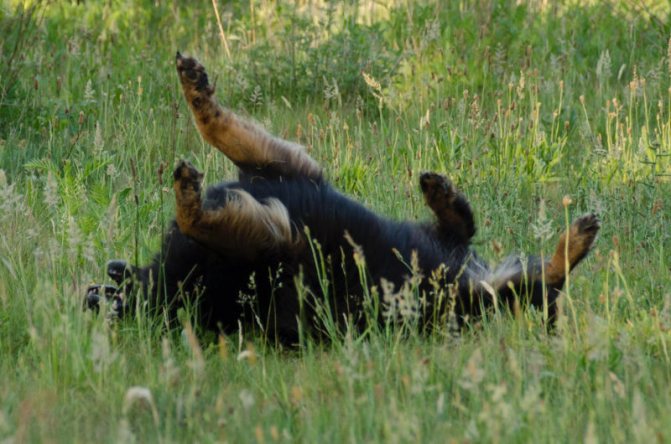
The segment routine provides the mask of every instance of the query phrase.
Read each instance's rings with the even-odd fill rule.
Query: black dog
[[[599,220],[592,214],[581,217],[563,234],[551,260],[510,258],[493,271],[471,250],[470,243],[475,231],[474,217],[467,201],[444,176],[433,173],[422,174],[419,182],[427,204],[436,215],[436,222],[425,224],[391,221],[377,215],[332,188],[324,178],[320,167],[300,146],[272,136],[217,105],[205,70],[196,60],[178,55],[176,64],[183,91],[202,136],[240,167],[239,181],[211,186],[201,198],[201,174],[188,162],[180,161],[175,170],[176,218],[153,264],[140,268],[116,260],[108,263],[108,273],[119,287],[90,286],[84,304],[95,309],[102,295],[114,301],[114,309],[120,316],[132,310],[126,296],[137,293],[150,312],[163,312],[174,320],[177,309],[188,302],[195,304],[202,327],[229,332],[250,321],[262,327],[269,337],[288,343],[296,342],[301,328],[314,335],[351,325],[361,330],[372,323],[410,320],[425,329],[441,325],[452,312],[460,322],[493,306],[531,305],[544,310],[551,324],[556,317],[556,300],[568,274],[590,250],[599,229]]]

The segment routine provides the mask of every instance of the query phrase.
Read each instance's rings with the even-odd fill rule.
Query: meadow
[[[45,442],[671,442],[671,84],[671,11],[668,4],[651,1],[390,1],[252,0],[245,2],[191,2],[175,0],[43,1],[1,0],[0,5],[0,421],[0,443]],[[178,158],[188,159],[205,173],[205,184],[236,176],[233,165],[201,140],[181,95],[173,64],[176,49],[199,58],[216,78],[218,99],[241,114],[255,118],[273,133],[301,142],[326,169],[330,181],[371,208],[396,219],[422,220],[431,217],[417,185],[420,171],[444,171],[473,203],[478,227],[474,246],[492,263],[514,251],[528,254],[549,253],[568,220],[590,211],[599,212],[603,226],[594,250],[572,275],[562,298],[562,316],[556,334],[547,334],[540,313],[493,315],[457,334],[447,328],[425,336],[385,330],[334,337],[329,345],[306,340],[294,351],[276,347],[252,331],[222,337],[192,329],[185,315],[182,328],[166,329],[160,319],[138,318],[112,323],[81,309],[84,292],[89,283],[106,281],[104,265],[112,257],[146,264],[156,250],[174,209],[171,171]]]

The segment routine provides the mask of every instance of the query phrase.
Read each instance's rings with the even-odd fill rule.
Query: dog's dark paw
[[[590,213],[579,218],[574,221],[571,227],[569,238],[569,247],[570,257],[575,259],[576,262],[585,256],[592,247],[596,239],[601,226],[598,216],[594,213]]]
[[[173,173],[173,177],[175,182],[176,188],[182,190],[191,190],[198,194],[200,190],[200,186],[203,176],[190,162],[184,160],[180,160],[177,165]]]
[[[425,172],[420,175],[420,187],[426,199],[429,204],[434,204],[450,205],[456,198],[458,194],[457,190],[448,178],[442,175],[432,172]]]
[[[576,231],[582,235],[591,235],[596,236],[601,226],[600,218],[594,213],[583,215],[574,222],[574,226],[576,227]]]
[[[110,285],[98,284],[91,285],[87,288],[84,300],[83,307],[86,310],[90,310],[96,312],[100,311],[100,306],[103,301],[107,302],[112,301],[119,292],[118,288]]]
[[[180,160],[172,174],[173,179],[175,179],[175,183],[180,183],[182,189],[190,186],[196,190],[199,188],[200,182],[204,175],[199,171],[187,160]]]
[[[194,58],[182,56],[180,52],[177,52],[176,57],[176,68],[179,75],[180,81],[185,89],[204,94],[207,96],[213,95],[214,89],[209,83],[208,77],[204,67]]]

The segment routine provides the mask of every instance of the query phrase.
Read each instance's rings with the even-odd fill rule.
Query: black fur
[[[194,59],[177,54],[175,67],[202,136],[236,164],[240,171],[239,181],[210,186],[200,207],[201,174],[187,162],[180,162],[174,173],[177,215],[153,262],[145,267],[131,266],[120,260],[108,263],[108,273],[119,287],[95,285],[88,288],[84,307],[96,310],[102,297],[112,302],[112,311],[118,316],[128,315],[139,305],[174,322],[179,308],[188,305],[195,307],[200,326],[228,333],[242,326],[258,325],[271,338],[294,344],[302,331],[317,337],[351,326],[361,331],[374,324],[399,321],[398,308],[401,320],[424,330],[443,326],[451,316],[463,325],[469,317],[478,317],[491,306],[515,307],[530,305],[546,310],[551,326],[556,317],[556,301],[566,273],[587,254],[599,230],[599,219],[593,214],[578,219],[562,237],[553,258],[544,265],[538,258],[509,258],[493,271],[477,257],[470,244],[476,229],[472,209],[465,197],[443,176],[432,172],[420,175],[420,185],[428,206],[435,212],[436,222],[423,224],[393,221],[380,216],[338,192],[322,178],[322,169],[305,152],[288,142],[276,139],[229,113],[222,119],[223,109],[217,104],[203,66]],[[249,195],[262,204],[271,197],[286,207],[296,242],[291,241],[284,209],[276,202],[265,207],[250,199]],[[548,274],[552,282],[544,282]]]
[[[268,336],[292,344],[298,339],[299,324],[312,335],[320,337],[325,327],[321,320],[325,315],[314,310],[316,303],[329,308],[331,317],[340,328],[347,322],[362,331],[370,322],[385,322],[382,300],[370,320],[371,311],[364,307],[364,287],[354,259],[355,249],[366,259],[366,285],[380,287],[383,278],[399,291],[412,275],[411,264],[416,253],[417,294],[425,302],[417,306],[416,319],[420,328],[432,328],[445,322],[451,309],[461,323],[468,315],[478,317],[482,309],[492,306],[494,298],[478,283],[490,275],[489,268],[470,248],[470,239],[475,230],[470,208],[465,200],[460,204],[467,226],[454,227],[393,221],[379,216],[337,191],[324,179],[278,178],[241,174],[239,182],[217,184],[207,189],[203,207],[218,208],[226,202],[226,196],[230,189],[244,189],[261,202],[270,197],[278,199],[286,206],[297,235],[304,234],[302,242],[284,251],[269,252],[260,259],[249,262],[234,254],[222,256],[181,233],[173,222],[159,252],[148,267],[136,268],[119,261],[110,262],[108,273],[120,286],[119,294],[127,299],[116,314],[125,314],[136,305],[129,297],[136,293],[151,313],[166,313],[171,320],[175,319],[177,309],[189,303],[197,307],[198,321],[203,328],[230,333],[241,325],[261,325]],[[512,307],[516,295],[529,295],[521,299],[539,307],[543,304],[543,285],[534,281],[527,287],[523,282],[511,290],[506,287],[499,291],[500,300]],[[540,261],[532,258],[527,268],[530,280],[540,272]],[[559,288],[547,288],[551,319]],[[304,304],[300,303],[296,283],[298,279],[309,292]],[[505,266],[522,271],[524,264],[513,259]],[[429,278],[435,270],[444,270],[432,284]],[[97,292],[90,289],[87,298],[89,307]],[[328,276],[319,276],[323,268]],[[377,301],[383,298],[380,289]]]

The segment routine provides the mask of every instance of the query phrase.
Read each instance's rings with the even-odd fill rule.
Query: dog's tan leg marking
[[[503,262],[487,280],[489,288],[488,292],[495,291],[501,291],[510,284],[517,287],[525,280],[539,281],[543,278],[546,286],[561,288],[568,274],[589,252],[595,240],[600,228],[599,218],[594,214],[588,214],[579,218],[570,226],[568,231],[562,234],[553,256],[543,264],[543,269],[535,270],[523,270],[518,261]]]
[[[279,200],[271,198],[262,203],[243,190],[229,189],[226,202],[222,207],[210,210],[202,208],[201,191],[202,174],[187,162],[181,160],[174,172],[174,189],[176,196],[176,222],[181,232],[213,250],[223,254],[234,252],[236,256],[253,261],[258,255],[272,251],[278,251],[294,244],[290,220],[287,209]]]
[[[571,225],[567,231],[562,234],[553,256],[545,267],[545,278],[548,283],[561,282],[576,265],[588,254],[600,228],[600,222],[597,216],[593,213],[582,216]]]
[[[305,151],[302,146],[273,136],[252,123],[241,119],[232,112],[219,106],[214,97],[214,87],[210,85],[204,68],[196,59],[183,57],[177,52],[176,65],[178,74],[186,100],[194,116],[198,128],[204,139],[227,156],[241,169],[246,171],[265,170],[284,176],[302,176],[316,179],[322,177],[322,168]]]

